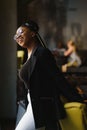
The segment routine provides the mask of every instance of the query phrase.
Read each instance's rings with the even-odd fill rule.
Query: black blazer
[[[53,56],[49,50],[41,46],[38,46],[34,52],[33,52],[29,61],[28,63],[27,61],[26,71],[26,75],[28,76],[24,76],[24,82],[27,89],[28,87],[30,94],[31,98],[32,106],[33,111],[35,120],[36,128],[39,127],[43,126],[49,121],[56,121],[65,117],[65,111],[63,105],[63,104],[60,99],[60,95],[62,94],[64,96],[70,101],[74,101],[81,102],[82,100],[80,96],[76,91],[66,80],[63,75],[58,68],[55,61]]]

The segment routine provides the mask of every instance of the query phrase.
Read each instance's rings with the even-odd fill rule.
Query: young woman
[[[66,72],[68,67],[73,67],[71,66],[75,67],[79,67],[81,64],[81,59],[77,52],[77,48],[74,42],[72,41],[74,40],[69,40],[67,44],[67,50],[64,52],[64,56],[67,57],[68,57],[68,62],[64,65],[62,67],[62,71],[65,72]]]
[[[63,107],[63,105],[60,99],[60,95],[62,94],[70,101],[75,101],[82,102],[82,100],[80,96],[76,91],[75,89],[71,87],[65,79],[62,74],[59,70],[57,66],[53,56],[49,50],[50,49],[47,49],[40,36],[38,32],[39,32],[39,28],[37,24],[33,21],[27,21],[29,22],[25,23],[18,28],[14,37],[14,38],[19,45],[24,48],[27,48],[28,54],[28,58],[26,62],[23,65],[19,72],[19,76],[21,80],[24,84],[25,86],[24,90],[26,95],[26,98],[24,99],[28,100],[26,111],[24,115],[18,124],[15,130],[61,130],[60,124],[58,122],[59,119],[61,119],[65,118],[65,111]]]

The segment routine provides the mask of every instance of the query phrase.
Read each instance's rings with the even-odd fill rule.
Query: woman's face
[[[29,47],[32,42],[33,38],[35,35],[35,33],[30,30],[28,30],[30,29],[26,27],[22,27],[22,26],[18,28],[16,32],[16,36],[15,34],[14,38],[18,44],[22,47],[26,48]]]

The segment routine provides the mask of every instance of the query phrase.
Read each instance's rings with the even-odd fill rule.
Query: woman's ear
[[[34,37],[35,36],[35,32],[32,32],[31,36]]]

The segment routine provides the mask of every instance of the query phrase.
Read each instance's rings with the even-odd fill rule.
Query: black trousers
[[[50,122],[46,124],[45,130],[62,130],[60,125],[58,121],[57,123],[55,122]]]

